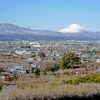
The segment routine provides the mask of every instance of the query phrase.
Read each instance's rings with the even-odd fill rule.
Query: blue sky
[[[33,29],[44,29],[48,30],[59,31],[59,30],[64,28],[74,23],[78,24],[87,29],[87,30],[96,31],[100,31],[100,0],[0,0],[0,23],[9,23],[17,25],[23,27],[29,27]]]

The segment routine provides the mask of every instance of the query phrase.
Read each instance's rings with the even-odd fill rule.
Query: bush
[[[69,73],[68,72],[64,72],[63,75],[69,75]]]
[[[36,57],[36,55],[34,54],[32,54],[31,57]]]
[[[0,85],[0,91],[2,91],[2,85]]]
[[[52,86],[54,87],[58,84],[53,83],[52,82]]]
[[[44,57],[45,57],[45,53],[43,52],[39,52],[38,54],[41,58]]]
[[[67,80],[66,83],[71,84],[73,84],[72,80]]]
[[[94,80],[95,83],[100,83],[100,76],[97,76]]]
[[[58,72],[55,77],[56,78],[60,78],[61,76],[60,72],[59,74]]]
[[[90,77],[90,75],[88,75],[84,76],[84,77],[86,81],[90,80],[91,75]]]
[[[21,89],[25,89],[25,86],[20,86],[17,88]]]
[[[96,83],[100,83],[100,75],[98,74],[93,74],[91,75],[87,75],[82,77],[78,77],[78,78],[72,81],[73,80],[69,80],[65,81],[67,80],[62,80],[62,84],[63,83],[66,84],[64,83],[68,84],[72,84],[76,85],[80,83],[90,83],[95,82]]]
[[[62,80],[62,84],[63,82],[65,85],[66,81],[67,80]]]
[[[79,80],[77,79],[73,81],[74,86],[75,85],[78,85],[79,84]]]
[[[84,83],[88,80],[84,77],[79,77],[78,80],[80,83]]]
[[[31,71],[31,73],[34,73],[34,68],[32,66]]]
[[[36,67],[34,70],[34,74],[37,76],[40,76],[40,69]]]
[[[95,77],[91,76],[90,76],[88,81],[87,82],[89,83],[94,82]]]

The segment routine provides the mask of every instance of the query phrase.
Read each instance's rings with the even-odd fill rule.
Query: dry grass
[[[54,88],[44,86],[40,85],[42,86],[39,85],[38,87],[40,87],[36,89],[35,87],[35,89],[33,88],[20,89],[12,91],[8,90],[10,91],[4,91],[0,93],[0,98],[1,96],[0,100],[10,100],[8,99],[16,100],[16,98],[20,98],[17,100],[23,100],[21,99],[26,100],[30,99],[32,100],[34,99],[41,100],[39,99],[44,100],[46,97],[47,99],[45,100],[51,100],[50,98],[56,99],[60,97],[69,96],[67,97],[77,96],[81,97],[84,96],[89,97],[87,96],[92,96],[92,95],[97,93],[100,92],[100,85],[98,84],[88,83],[90,84],[81,84],[77,86],[73,85],[64,85],[64,84],[59,86],[59,89],[58,87]],[[25,99],[26,98],[28,99]]]
[[[40,78],[36,78],[33,74],[24,75],[24,76],[18,78],[17,83],[19,87],[19,89],[15,90],[2,91],[0,94],[0,100],[34,100],[32,99],[41,100],[39,99],[43,100],[45,99],[46,100],[50,100],[55,99],[66,96],[70,97],[77,96],[81,97],[84,96],[86,97],[91,96],[94,94],[100,93],[100,84],[92,83],[84,84],[74,85],[64,84],[63,85],[62,80],[76,79],[77,77],[74,75],[69,76],[61,74],[66,71],[65,70],[60,73],[61,75],[61,77],[57,78],[49,78],[48,76],[51,72],[50,73],[49,71],[47,76],[44,76],[43,77],[42,72]]]

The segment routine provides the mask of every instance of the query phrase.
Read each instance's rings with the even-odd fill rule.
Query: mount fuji
[[[60,30],[59,32],[64,33],[74,33],[79,32],[83,30],[87,30],[81,26],[77,24],[73,24],[65,28]]]

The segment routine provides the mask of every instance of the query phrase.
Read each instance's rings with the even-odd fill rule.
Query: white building
[[[37,47],[37,48],[41,47],[40,44],[41,43],[35,42],[30,42],[31,45],[33,45],[33,47]]]

